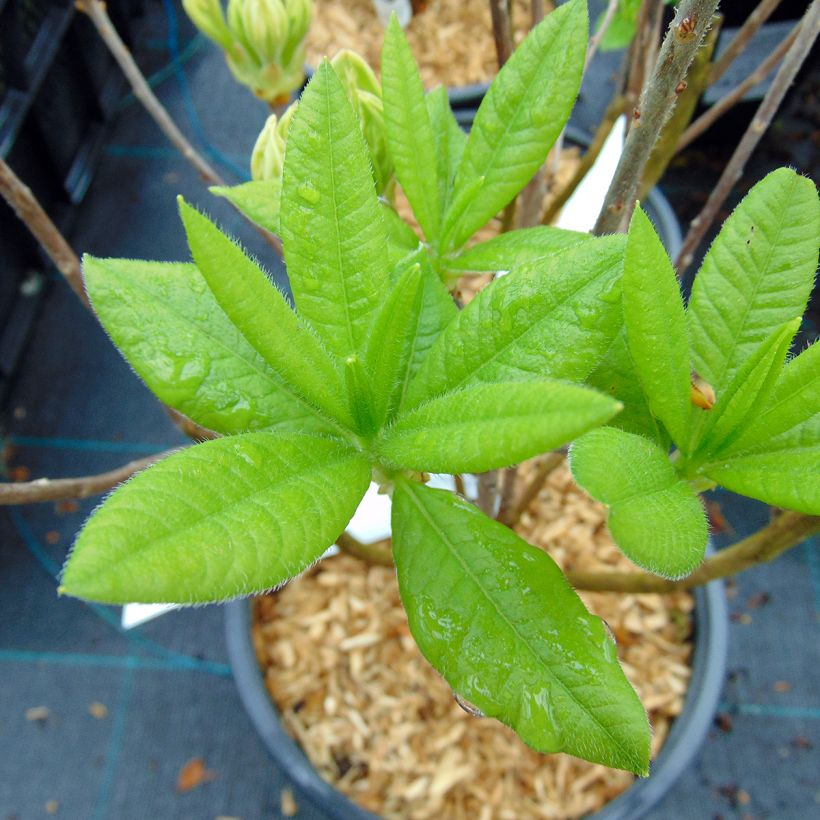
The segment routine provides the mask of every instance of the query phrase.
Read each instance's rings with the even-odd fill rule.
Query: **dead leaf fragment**
[[[295,800],[292,790],[286,787],[281,790],[280,799],[281,803],[280,807],[282,815],[286,817],[294,817],[298,812],[298,805]]]
[[[185,763],[180,771],[177,780],[176,787],[177,793],[185,793],[199,786],[216,778],[217,773],[207,769],[205,762],[202,758],[194,758]]]
[[[45,722],[50,716],[50,709],[46,706],[37,706],[29,708],[25,712],[25,716],[28,721],[39,722]]]
[[[46,533],[46,539],[47,543],[53,545],[58,543],[60,539],[60,535],[58,531],[54,530],[51,530]]]
[[[88,710],[89,714],[95,718],[100,720],[106,718],[108,714],[107,706],[97,701],[90,703]]]

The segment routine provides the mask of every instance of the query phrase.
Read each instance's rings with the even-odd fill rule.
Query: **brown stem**
[[[496,519],[501,520],[508,516],[514,502],[515,493],[517,485],[518,471],[518,466],[505,468],[502,472],[502,480],[501,491],[499,495],[499,504]]]
[[[95,475],[58,479],[43,478],[26,482],[0,483],[0,505],[11,505],[81,499],[106,492],[155,462],[166,457],[175,451],[170,450],[165,452],[132,461],[116,469]]]
[[[663,126],[673,110],[677,98],[676,89],[684,77],[701,43],[719,0],[681,0],[674,19],[664,40],[655,68],[644,89],[624,146],[623,152],[593,232],[598,235],[619,231],[628,220],[634,208],[637,190],[647,162]]]
[[[499,480],[499,470],[492,470],[478,475],[478,490],[477,505],[487,516],[492,517],[494,516],[496,504],[498,498]]]
[[[544,0],[531,0],[531,7],[532,27],[535,27],[545,16]]]
[[[515,500],[505,511],[499,511],[498,520],[509,527],[514,528],[526,510],[538,495],[550,474],[564,461],[565,453],[561,451],[556,451],[547,454],[539,461],[534,474]]]
[[[514,48],[512,33],[510,6],[509,0],[489,0],[490,9],[498,66],[500,70],[511,55]]]
[[[820,0],[813,0],[802,19],[798,35],[785,57],[774,79],[749,126],[730,159],[702,211],[691,223],[676,263],[677,270],[680,274],[691,264],[694,252],[714,220],[735,183],[742,175],[746,162],[764,134],[790,86],[814,44],[820,29]]]
[[[663,593],[689,589],[705,584],[713,580],[730,576],[762,563],[771,561],[783,552],[799,544],[812,535],[820,532],[820,517],[789,511],[782,513],[769,524],[757,532],[705,560],[698,569],[689,576],[679,580],[668,580],[648,573],[628,572],[567,572],[567,578],[575,588],[590,591],[608,591],[624,593]]]
[[[571,178],[562,189],[555,194],[541,219],[542,224],[551,224],[582,181],[599,155],[607,139],[619,117],[623,114],[626,106],[626,97],[618,94],[610,103],[601,121],[590,145],[582,157]]]
[[[14,173],[1,157],[0,160],[0,193],[5,200],[29,230],[66,280],[69,285],[86,307],[90,308],[82,277],[80,261],[72,249],[43,209],[31,191]]]
[[[655,0],[642,0],[636,19],[635,35],[630,46],[628,57],[628,66],[624,86],[624,91],[630,107],[636,106],[645,82],[645,62],[644,57],[647,47],[647,38],[649,14]]]
[[[644,33],[644,45],[643,49],[644,57],[643,78],[650,77],[656,66],[661,40],[661,32],[664,10],[663,0],[656,0],[649,8],[649,14]]]
[[[76,0],[76,8],[88,16],[129,82],[135,96],[172,144],[194,168],[207,184],[223,187],[227,184],[218,173],[197,151],[180,130],[166,109],[153,92],[127,47],[120,38],[109,17],[103,0]],[[265,229],[248,220],[264,239],[281,258],[282,246],[278,238]],[[247,220],[245,214],[240,210],[235,208],[240,215]]]
[[[709,128],[716,121],[735,105],[740,102],[747,92],[762,82],[782,59],[796,39],[800,28],[800,23],[797,23],[789,33],[755,70],[739,84],[728,92],[684,131],[677,144],[676,151],[682,151]]]
[[[734,38],[713,65],[710,71],[709,80],[709,85],[716,83],[724,74],[733,61],[744,51],[748,43],[762,25],[779,5],[782,0],[761,0],[740,28]]]
[[[363,543],[345,531],[340,535],[336,541],[337,546],[344,552],[368,563],[383,566],[392,566],[393,562],[389,539],[370,543]]]

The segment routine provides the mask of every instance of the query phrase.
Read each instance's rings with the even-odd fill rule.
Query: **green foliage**
[[[687,483],[679,478],[665,451],[648,439],[613,428],[592,431],[576,441],[571,448],[570,461],[574,479],[593,496],[609,507],[608,526],[613,537],[625,555],[641,567],[664,577],[679,578],[689,574],[702,560],[708,537],[708,527],[704,511],[697,496]]]
[[[617,663],[614,641],[602,621],[588,612],[557,566],[544,552],[526,543],[506,527],[486,518],[473,505],[447,492],[404,481],[397,483],[393,498],[394,553],[401,597],[407,612],[411,631],[422,652],[456,691],[486,714],[507,723],[532,747],[545,753],[565,752],[644,775],[648,773],[650,733],[645,711]]]
[[[426,97],[406,40],[394,20],[383,54],[385,131],[389,156],[424,234],[422,241],[377,192],[365,128],[333,66],[322,63],[289,120],[286,151],[272,143],[269,159],[283,179],[218,190],[259,223],[281,233],[296,311],[251,258],[204,215],[182,202],[180,208],[194,264],[85,259],[85,276],[94,310],[127,359],[162,400],[225,437],[178,453],[138,475],[108,498],[83,529],[64,570],[62,592],[105,602],[210,602],[275,587],[303,570],[340,536],[373,477],[393,496],[394,553],[403,604],[419,647],[460,696],[513,727],[527,743],[544,752],[563,751],[645,775],[650,747],[646,715],[618,665],[605,625],[589,614],[550,558],[455,494],[425,488],[425,473],[499,469],[572,441],[571,466],[579,483],[608,506],[612,535],[631,560],[668,578],[686,575],[701,561],[707,538],[706,518],[695,490],[717,482],[773,504],[820,514],[820,345],[782,367],[816,270],[820,209],[812,184],[786,169],[773,173],[750,193],[715,240],[685,310],[669,260],[644,213],[637,210],[628,235],[595,238],[545,227],[512,232],[464,250],[466,241],[530,180],[565,121],[578,87],[586,45],[584,2],[571,0],[549,15],[513,54],[486,97],[469,138],[460,131],[441,88]],[[460,311],[446,288],[463,272],[505,272]],[[710,410],[691,405],[690,370],[712,384],[718,396]],[[343,68],[365,87],[371,80],[354,61]]]

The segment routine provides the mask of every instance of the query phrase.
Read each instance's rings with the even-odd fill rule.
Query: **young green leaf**
[[[312,330],[292,310],[285,299],[255,262],[246,255],[239,245],[219,230],[210,220],[179,198],[180,212],[193,258],[220,306],[252,346],[293,389],[330,417],[351,427],[352,419],[346,400],[341,373]]]
[[[280,585],[316,561],[347,525],[370,482],[370,466],[358,452],[339,440],[298,434],[284,435],[257,433],[206,442],[175,454],[144,471],[116,490],[92,516],[76,541],[63,573],[61,592],[106,603],[147,602],[193,603],[214,601],[258,592]]]
[[[188,264],[83,257],[83,275],[96,314],[125,358],[158,398],[206,428],[228,435],[267,427],[283,431],[333,432],[337,427],[274,372],[220,308],[197,267]],[[145,330],[150,316],[150,333]]]
[[[543,163],[552,145],[566,122],[580,86],[587,45],[587,12],[584,0],[571,0],[553,11],[534,29],[514,52],[491,85],[478,110],[456,179],[456,194],[477,178],[484,177],[484,183],[456,224],[450,227],[446,241],[446,250],[460,248],[471,236],[510,201],[529,181]]]
[[[448,270],[467,272],[498,272],[503,270],[507,272],[523,265],[532,265],[582,242],[592,239],[590,234],[546,226],[537,226],[503,233],[487,241],[476,244],[454,257],[445,259],[444,263]]]
[[[428,242],[435,242],[439,235],[441,215],[437,177],[436,146],[424,96],[424,89],[411,49],[395,15],[392,16],[386,31],[382,53],[382,81],[385,129],[389,151],[394,162],[396,174]]]
[[[675,442],[686,446],[692,405],[690,401],[691,370],[684,304],[672,264],[650,220],[639,206],[631,219],[624,262],[623,287],[623,309],[628,346],[635,369],[653,414],[663,422]]]
[[[406,255],[419,247],[420,240],[413,230],[386,201],[380,199],[379,203],[384,222],[387,240],[388,266],[392,267]]]
[[[815,343],[790,362],[782,371],[764,411],[746,423],[736,439],[726,448],[721,448],[721,457],[749,451],[764,451],[820,444],[820,344]]]
[[[708,525],[700,500],[687,483],[679,479],[665,452],[649,439],[609,427],[591,431],[576,441],[570,449],[570,464],[574,478],[589,494],[609,507],[608,527],[614,540],[628,558],[645,569],[667,578],[679,578],[690,574],[702,560],[708,538]]]
[[[452,191],[457,171],[463,155],[467,140],[467,136],[456,120],[450,107],[446,87],[439,85],[426,96],[425,100],[433,136],[437,166],[437,176],[440,208],[441,214],[445,211]]]
[[[279,219],[281,188],[281,178],[266,180],[253,180],[234,186],[213,186],[208,189],[211,193],[222,198],[226,199],[245,215],[258,225],[274,234],[279,235]]]
[[[502,525],[485,517],[475,506],[450,493],[403,481],[396,486],[393,497],[393,547],[400,592],[412,633],[423,654],[460,696],[464,697],[484,713],[512,727],[526,744],[543,753],[567,752],[592,761],[646,775],[649,763],[650,729],[644,709],[617,662],[615,646],[602,620],[590,614],[551,558]]]
[[[608,421],[621,408],[618,403],[595,391],[558,381],[543,380],[493,384],[480,384],[438,397],[397,418],[394,424],[383,432],[378,451],[380,457],[402,468],[440,473],[482,472],[514,464],[562,445],[593,427]]]
[[[624,408],[609,424],[624,431],[648,437],[663,449],[668,450],[670,440],[667,432],[651,412],[643,389],[640,383],[626,340],[626,329],[622,328],[601,360],[599,365],[586,380],[586,384],[620,401]]]
[[[710,478],[731,491],[759,500],[771,505],[801,512],[811,515],[820,515],[820,443],[815,439],[813,443],[728,458],[703,467],[703,472]]]
[[[812,286],[817,265],[820,228],[820,203],[813,183],[789,169],[781,168],[771,173],[755,186],[725,223],[710,249],[695,280],[687,314],[694,368],[714,389],[719,398],[748,358],[766,338],[786,321],[803,314]]]
[[[342,359],[363,352],[372,318],[387,291],[385,229],[371,174],[366,145],[357,119],[341,83],[325,59],[306,88],[290,126],[284,168],[280,224],[290,282],[298,312],[313,325],[327,348]]]
[[[438,395],[482,382],[505,382],[544,377],[583,381],[610,345],[622,322],[619,284],[625,237],[614,235],[584,242],[533,266],[523,267],[489,285],[450,323],[434,344],[410,386],[406,407],[410,408]]]
[[[779,376],[791,342],[800,325],[799,318],[786,323],[772,334],[743,364],[728,387],[711,410],[700,414],[701,425],[696,430],[698,437],[693,441],[694,459],[702,461],[729,445],[744,428],[748,420],[754,418],[761,408],[766,406]]]

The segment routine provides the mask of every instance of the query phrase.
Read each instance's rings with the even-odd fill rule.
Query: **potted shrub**
[[[91,303],[116,344],[157,395],[197,424],[224,436],[177,453],[135,476],[110,496],[84,527],[66,565],[60,591],[93,600],[195,603],[223,600],[279,586],[314,563],[338,539],[373,478],[393,499],[393,559],[412,634],[424,655],[468,706],[509,725],[532,747],[546,753],[561,751],[642,775],[649,771],[650,731],[645,711],[619,666],[608,630],[583,604],[555,563],[494,518],[495,500],[479,509],[459,494],[427,487],[428,473],[492,473],[569,442],[576,481],[609,508],[609,530],[624,554],[649,573],[570,576],[578,587],[642,592],[694,586],[772,557],[818,529],[816,345],[783,366],[816,270],[820,212],[813,184],[785,168],[764,179],[727,221],[700,269],[688,307],[684,306],[671,262],[641,208],[630,219],[628,233],[593,237],[544,227],[515,231],[468,248],[469,238],[526,186],[564,125],[580,82],[587,47],[584,3],[572,0],[538,26],[501,71],[482,104],[469,138],[459,130],[442,94],[425,96],[407,44],[395,22],[388,32],[383,63],[384,128],[390,159],[425,237],[422,244],[376,192],[368,149],[348,91],[328,61],[319,67],[290,122],[276,217],[298,313],[293,311],[255,262],[201,213],[179,203],[195,264],[86,259],[83,272]],[[698,494],[716,483],[786,509],[766,530],[702,564],[708,533]],[[626,167],[616,174],[599,233],[606,233],[628,213],[641,172]],[[463,270],[506,271],[460,311],[448,291]],[[668,41],[690,42],[689,25],[703,33],[707,21],[691,22],[685,5]],[[648,123],[664,120],[662,105],[642,111]],[[685,70],[687,50],[672,44]],[[145,315],[153,316],[152,334],[144,333]],[[641,143],[623,154],[627,167]]]

